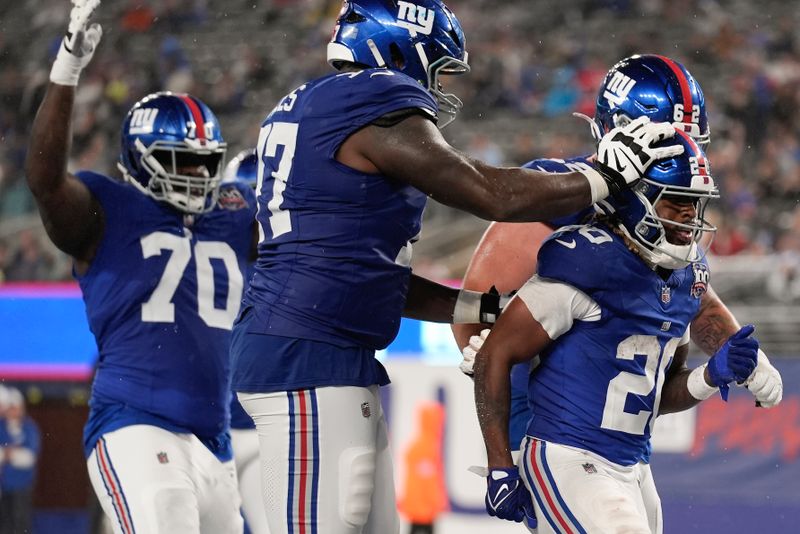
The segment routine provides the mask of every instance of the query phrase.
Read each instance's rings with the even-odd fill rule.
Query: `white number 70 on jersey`
[[[227,243],[214,241],[198,241],[194,247],[196,270],[198,315],[208,326],[230,330],[240,307],[243,287],[243,277],[234,251]],[[190,239],[165,232],[153,232],[140,239],[144,259],[161,255],[163,251],[169,251],[170,255],[158,284],[148,300],[142,304],[141,314],[143,322],[162,322],[171,323],[175,321],[175,306],[172,301],[181,281],[192,254]],[[228,289],[225,308],[216,308],[214,303],[215,287],[213,269],[211,263],[212,258],[223,261],[228,278]]]

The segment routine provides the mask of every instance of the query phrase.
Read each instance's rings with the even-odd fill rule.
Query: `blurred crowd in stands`
[[[780,0],[552,0],[530,1],[450,0],[465,29],[472,73],[446,83],[466,104],[457,124],[444,133],[464,150],[493,164],[520,164],[535,157],[566,157],[592,151],[587,126],[569,115],[576,111],[592,116],[597,89],[605,73],[618,59],[636,53],[661,53],[684,63],[704,87],[712,135],[709,157],[723,196],[712,216],[720,228],[711,250],[716,255],[779,254],[786,269],[800,271],[800,11]],[[232,0],[216,4],[203,0],[129,0],[103,4],[99,19],[104,26],[104,41],[78,87],[71,169],[88,168],[114,175],[120,124],[128,108],[143,95],[156,90],[188,91],[205,100],[220,117],[231,154],[255,141],[259,124],[278,98],[308,78],[327,72],[325,45],[341,0]],[[66,0],[30,0],[0,5],[0,281],[69,279],[71,267],[65,257],[53,251],[31,213],[36,209],[24,180],[22,167],[30,124],[44,90],[70,5]]]

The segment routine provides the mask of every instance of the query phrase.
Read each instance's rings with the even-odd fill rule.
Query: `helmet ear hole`
[[[390,60],[392,65],[395,69],[402,70],[405,66],[406,62],[402,52],[399,47],[396,43],[392,42],[389,46],[390,56]]]

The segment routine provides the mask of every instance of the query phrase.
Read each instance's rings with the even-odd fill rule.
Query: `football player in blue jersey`
[[[100,25],[87,23],[99,0],[74,0],[68,29],[51,71],[48,89],[33,124],[26,164],[27,180],[37,202],[46,231],[57,247],[74,257],[74,273],[82,290],[90,326],[100,352],[83,439],[92,485],[116,533],[211,534],[242,532],[242,520],[228,428],[230,330],[240,305],[244,271],[255,250],[255,197],[250,187],[236,182],[219,187],[226,148],[216,116],[201,100],[185,94],[153,93],[135,104],[122,123],[120,165],[124,181],[85,170],[72,175],[67,169],[75,91],[81,70],[88,64],[101,37]]]
[[[679,135],[665,143],[685,146],[684,154],[652,166],[637,187],[601,204],[601,216],[591,224],[567,226],[556,231],[539,249],[537,272],[513,298],[476,354],[474,370],[476,407],[488,454],[489,475],[486,499],[488,513],[517,521],[526,511],[530,491],[538,520],[538,533],[601,532],[662,533],[663,525],[660,503],[649,466],[650,438],[656,415],[685,410],[720,391],[725,399],[729,383],[747,380],[756,366],[758,343],[749,324],[730,337],[707,363],[691,370],[687,368],[689,325],[698,313],[710,280],[700,240],[716,230],[703,217],[708,200],[719,197],[704,153],[689,135],[678,129]],[[509,439],[510,367],[536,358],[539,362],[528,383],[528,400],[531,410],[518,467],[513,464]]]
[[[682,64],[661,55],[636,55],[619,61],[607,74],[598,92],[593,128],[595,136],[647,114],[654,122],[669,122],[691,136],[702,147],[708,144],[710,137],[703,92],[698,82]],[[591,209],[547,223],[526,223],[522,224],[494,223],[488,228],[475,251],[463,281],[464,289],[485,290],[493,286],[506,293],[516,290],[535,273],[538,251],[544,240],[560,225],[577,223],[592,215],[595,211]],[[691,338],[709,356],[713,355],[741,326],[710,286],[701,299],[701,310],[692,323]],[[768,408],[778,404],[782,397],[782,381],[779,372],[772,366],[764,352],[759,349],[759,362],[753,374],[744,382],[760,405]],[[512,369],[511,445],[516,450],[521,442],[530,413],[527,404],[528,365],[522,364]],[[594,155],[566,159],[535,159],[524,166],[554,172],[566,172],[573,168],[591,164]],[[484,327],[464,324],[452,326],[456,340],[462,351],[471,344],[479,346],[482,340],[480,333]],[[470,375],[476,347],[467,350],[462,369]]]
[[[258,438],[252,418],[245,412],[234,393],[233,392],[230,405],[231,417],[230,425],[234,461],[236,468],[239,491],[242,501],[242,512],[247,527],[251,534],[268,534],[269,531],[260,489],[261,483],[260,478],[259,449]],[[256,188],[258,160],[255,149],[246,149],[239,152],[234,158],[230,159],[223,173],[223,184],[235,182],[243,183],[252,189]],[[253,263],[249,263],[245,280],[245,287],[252,274]]]
[[[671,126],[642,120],[614,130],[600,140],[603,156],[593,165],[559,175],[527,169],[496,168],[467,157],[447,144],[437,127],[452,121],[462,102],[442,89],[442,75],[465,73],[468,69],[464,35],[457,18],[440,0],[345,0],[328,47],[328,61],[339,71],[302,84],[280,101],[263,122],[258,141],[259,256],[232,339],[233,388],[256,424],[260,438],[267,514],[272,534],[317,530],[331,534],[394,533],[398,528],[390,454],[378,389],[390,381],[373,353],[392,342],[403,316],[443,322],[482,322],[490,317],[480,314],[485,297],[478,292],[456,292],[411,274],[411,245],[418,239],[426,196],[492,220],[524,221],[543,220],[575,211],[629,187],[653,161],[680,153],[682,146],[653,147],[658,141],[675,135]]]

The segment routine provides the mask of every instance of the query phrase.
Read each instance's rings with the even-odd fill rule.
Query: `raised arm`
[[[72,256],[80,263],[88,263],[92,258],[103,231],[103,215],[99,204],[84,184],[66,171],[71,141],[72,113],[78,76],[91,58],[102,33],[98,25],[87,26],[88,19],[99,1],[77,1],[71,13],[69,31],[60,48],[50,76],[51,82],[33,123],[25,164],[27,182],[36,200],[47,233],[57,247]]]
[[[423,116],[414,114],[389,127],[370,125],[350,136],[342,145],[337,156],[338,161],[364,172],[381,173],[391,178],[410,184],[440,202],[489,220],[510,222],[543,221],[574,213],[607,196],[610,190],[619,190],[638,180],[646,168],[657,159],[674,156],[681,147],[651,148],[652,144],[674,135],[674,128],[666,124],[650,124],[644,117],[621,129],[612,130],[602,139],[598,148],[597,170],[588,168],[582,173],[549,173],[521,168],[500,168],[491,166],[467,156],[450,146],[433,123]]]

